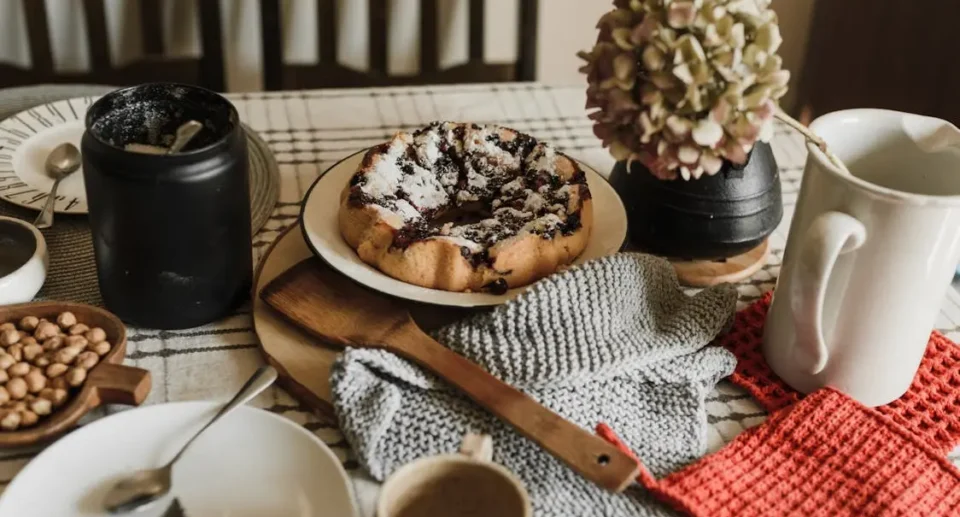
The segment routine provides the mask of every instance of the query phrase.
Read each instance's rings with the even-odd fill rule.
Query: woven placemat
[[[54,226],[43,232],[50,253],[50,265],[47,279],[37,298],[79,302],[102,306],[94,259],[89,225],[86,216],[57,214]],[[266,143],[244,125],[247,134],[250,159],[251,216],[253,232],[259,231],[270,217],[279,196],[279,169]],[[0,120],[36,105],[77,97],[102,95],[114,89],[107,86],[83,85],[41,85],[0,90]],[[14,217],[32,222],[37,216],[36,211],[23,208],[0,200],[0,215]]]

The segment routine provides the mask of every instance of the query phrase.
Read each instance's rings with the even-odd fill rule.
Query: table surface
[[[315,178],[338,160],[360,149],[386,140],[398,131],[414,129],[436,119],[504,124],[551,143],[606,175],[615,163],[594,136],[584,110],[585,88],[521,84],[500,84],[371,89],[278,92],[230,95],[243,120],[268,142],[279,164],[281,182],[279,203],[265,227],[253,237],[257,260],[285,228],[297,223],[300,200]],[[203,327],[181,331],[160,331],[131,328],[126,363],[152,371],[155,383],[146,404],[205,399],[225,401],[262,362],[248,304],[229,317]],[[768,264],[749,280],[738,284],[741,308],[773,288],[796,199],[806,154],[803,138],[780,125],[772,143],[783,181],[784,219],[770,239],[771,251]],[[332,448],[355,478],[363,516],[371,515],[378,487],[359,469],[336,425],[321,420],[280,388],[272,388],[251,403],[284,416],[312,431]],[[707,399],[710,451],[715,451],[745,429],[764,421],[765,413],[742,390],[724,381]],[[960,294],[949,288],[936,326],[955,342],[960,336]],[[4,487],[39,450],[34,449],[0,453],[0,487]],[[87,420],[126,409],[112,406],[88,416]]]

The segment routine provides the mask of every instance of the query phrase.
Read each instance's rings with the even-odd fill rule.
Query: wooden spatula
[[[415,324],[407,310],[393,299],[365,288],[329,268],[318,259],[311,258],[286,271],[264,288],[260,296],[269,305],[290,320],[330,344],[345,346],[384,349],[416,362],[458,388],[480,405],[561,460],[585,478],[608,490],[620,492],[638,475],[639,467],[635,461],[612,445],[545,408],[523,393],[499,380],[474,363],[451,351],[426,334]]]

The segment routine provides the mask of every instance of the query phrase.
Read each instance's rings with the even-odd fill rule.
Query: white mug
[[[443,516],[486,517],[532,517],[532,506],[527,492],[523,484],[512,472],[492,461],[493,442],[490,436],[470,433],[464,437],[458,454],[446,454],[421,458],[400,468],[389,477],[382,486],[377,507],[377,517],[439,517]]]
[[[809,153],[779,277],[764,329],[763,355],[775,373],[796,390],[805,393],[830,385],[870,407],[891,403],[905,393],[917,371],[947,289],[960,259],[960,130],[939,119],[883,110],[865,109],[832,113],[816,119],[809,127],[849,169],[838,168],[816,145],[808,144]]]

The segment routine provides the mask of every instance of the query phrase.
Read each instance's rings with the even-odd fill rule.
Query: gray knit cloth
[[[663,259],[637,253],[624,253],[599,259],[545,279],[514,300],[492,311],[441,329],[434,337],[451,349],[472,360],[572,422],[592,431],[598,422],[608,423],[636,452],[656,477],[678,469],[705,454],[707,426],[704,398],[720,379],[732,373],[736,359],[722,347],[706,346],[732,321],[737,293],[731,286],[718,286],[689,297],[679,288],[673,268]],[[381,482],[398,467],[419,457],[455,451],[464,433],[478,431],[493,435],[495,460],[517,474],[526,483],[537,517],[670,515],[670,510],[649,498],[636,484],[622,495],[610,494],[578,476],[565,465],[429,373],[389,352],[349,348],[335,366],[331,378],[335,406],[342,429],[360,463]]]

